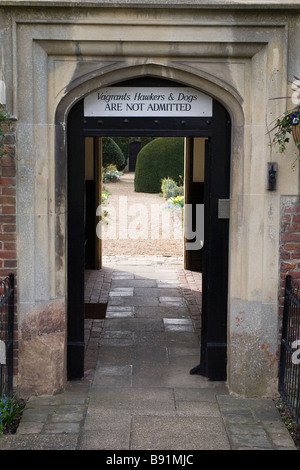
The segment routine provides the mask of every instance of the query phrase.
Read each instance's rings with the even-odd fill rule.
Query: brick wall
[[[281,223],[280,246],[280,291],[279,296],[280,306],[282,307],[283,303],[285,282],[286,275],[290,274],[296,283],[300,284],[300,196],[293,197],[283,197],[281,205]]]
[[[1,235],[0,244],[0,277],[2,278],[10,272],[16,273],[17,256],[16,249],[16,178],[15,155],[15,127],[13,124],[7,131],[5,142],[5,149],[7,153],[1,157],[0,176],[0,231]]]
[[[0,163],[0,279],[4,279],[9,273],[15,274],[15,300],[14,355],[14,377],[17,377],[18,347],[17,309],[16,303],[17,299],[17,245],[16,222],[16,132],[16,126],[13,124],[7,129],[4,144],[4,149],[7,153],[2,156]]]

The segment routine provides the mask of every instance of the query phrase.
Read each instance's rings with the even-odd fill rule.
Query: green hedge
[[[112,164],[116,166],[118,170],[122,169],[124,167],[125,159],[124,155],[120,148],[117,144],[112,138],[106,137],[104,139],[103,137],[102,150],[102,165],[104,168]]]
[[[184,137],[162,138],[164,137],[155,139],[145,146],[139,153],[137,159],[135,173],[135,192],[156,193],[160,193],[161,189],[162,179],[169,177],[179,183],[184,171]]]

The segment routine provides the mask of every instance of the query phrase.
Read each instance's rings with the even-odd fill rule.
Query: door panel
[[[215,128],[213,137],[207,141],[205,164],[204,202],[205,206],[204,227],[205,239],[202,256],[203,263],[202,288],[202,310],[201,349],[199,373],[213,380],[226,380],[227,350],[228,266],[229,230],[229,218],[219,214],[219,200],[230,200],[230,150],[231,128],[229,118],[224,108],[217,104],[215,111],[223,121]]]
[[[68,121],[68,209],[67,218],[68,222],[67,237],[67,299],[68,311],[67,332],[68,336],[67,341],[67,374],[69,379],[82,378],[84,373],[84,274],[85,254],[84,250],[85,234],[85,141],[83,137],[82,124],[83,104],[80,102],[72,108],[69,114]]]
[[[205,150],[207,138],[201,137],[196,138],[185,138],[185,202],[186,206],[185,215],[185,227],[189,229],[186,230],[185,237],[184,264],[185,269],[198,272],[202,272],[202,249],[192,250],[186,249],[189,244],[188,238],[186,238],[189,233],[196,233],[199,239],[198,229],[197,231],[196,228],[199,224],[203,224],[203,221],[199,220],[198,221],[199,215],[196,210],[197,205],[204,205],[204,186]]]
[[[86,170],[85,183],[85,269],[101,269],[101,239],[96,236],[95,237],[97,225],[99,221],[99,217],[97,215],[97,209],[101,202],[102,175],[101,172],[102,154],[101,149],[102,145],[100,137],[90,137],[85,139],[85,166]]]

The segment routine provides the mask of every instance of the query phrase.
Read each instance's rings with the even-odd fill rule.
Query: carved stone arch
[[[235,149],[237,149],[236,155],[242,163],[242,144],[243,136],[242,132],[244,121],[241,98],[236,94],[231,93],[227,88],[221,87],[217,80],[211,81],[200,74],[194,74],[189,71],[161,64],[142,64],[122,68],[87,79],[86,74],[82,79],[76,78],[76,86],[72,87],[72,81],[68,88],[68,91],[58,104],[55,115],[56,145],[55,165],[56,169],[56,210],[58,215],[67,212],[67,158],[68,114],[72,107],[86,96],[102,87],[110,86],[130,80],[146,77],[151,77],[173,81],[177,84],[194,88],[209,95],[222,105],[227,111],[230,117],[232,133],[232,143],[231,162],[235,159]],[[56,253],[65,253],[65,258],[62,262],[61,256],[57,256],[56,272],[66,280],[67,271],[65,245],[67,238],[67,226],[60,223],[61,217],[57,216],[56,238],[57,242]],[[241,186],[243,178],[235,177],[235,187],[232,192],[241,195]],[[236,174],[242,171],[241,163],[237,168]],[[237,145],[235,145],[235,135],[237,135]]]
[[[132,79],[146,77],[152,77],[170,80],[194,88],[211,96],[224,106],[230,115],[232,132],[231,153],[232,171],[236,176],[231,183],[231,194],[242,194],[243,176],[243,144],[244,116],[241,97],[228,91],[228,87],[222,86],[216,81],[208,80],[207,76],[192,73],[176,66],[153,63],[143,63],[132,66],[120,67],[104,74],[99,69],[99,75],[95,76],[95,71],[92,77],[85,75],[81,78],[76,78],[76,86],[72,87],[72,81],[68,91],[58,104],[55,113],[55,160],[56,176],[55,183],[56,205],[56,213],[59,214],[66,211],[66,184],[67,134],[67,117],[70,110],[75,104],[86,96],[99,88],[112,85]],[[56,268],[58,277],[64,282],[65,276],[64,268],[65,264],[61,258],[57,256]],[[64,243],[65,237],[65,229],[59,222],[56,228],[58,243]],[[64,246],[56,246],[56,253],[64,253]],[[237,160],[237,165],[232,164]]]
[[[178,66],[157,64],[147,64],[142,63],[138,65],[122,67],[113,70],[104,74],[103,71],[99,70],[99,75],[95,76],[95,72],[91,73],[91,77],[85,74],[81,79],[77,78],[73,87],[71,82],[65,95],[58,104],[56,111],[56,123],[60,123],[65,122],[67,113],[72,106],[78,101],[99,88],[113,85],[131,79],[140,78],[149,76],[173,81],[177,83],[197,89],[211,96],[223,105],[228,111],[233,122],[240,126],[244,124],[244,116],[242,108],[242,98],[238,93],[234,91],[230,85],[226,86],[216,77],[210,76],[209,78],[206,73],[192,73]]]
[[[232,165],[234,173],[239,173],[234,180],[235,187],[231,187],[231,193],[242,194],[242,180],[243,144],[244,114],[240,95],[228,92],[228,87],[221,86],[217,81],[208,80],[207,76],[192,73],[181,68],[168,65],[151,63],[143,63],[132,66],[120,67],[104,74],[99,69],[99,75],[95,76],[95,71],[91,77],[85,74],[80,78],[76,78],[76,84],[73,88],[71,81],[69,90],[57,105],[55,116],[55,158],[56,178],[55,183],[56,205],[56,213],[66,212],[66,173],[57,170],[66,169],[67,157],[67,117],[70,110],[75,104],[86,96],[99,88],[112,85],[136,78],[151,77],[167,79],[198,90],[209,95],[223,105],[230,115],[232,132],[231,157],[232,164],[236,160],[238,165]],[[57,275],[61,271],[62,281],[65,277],[64,269],[65,263],[57,256]],[[59,240],[65,240],[64,228],[59,224],[55,231],[63,236],[56,237]],[[59,253],[64,251],[63,246],[58,246],[56,252]]]

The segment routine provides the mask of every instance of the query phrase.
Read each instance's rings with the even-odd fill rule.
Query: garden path
[[[123,175],[117,183],[108,182],[103,185],[110,193],[109,202],[106,208],[109,214],[109,223],[103,226],[102,237],[102,241],[103,255],[143,255],[172,256],[183,257],[183,239],[182,222],[180,216],[173,211],[165,208],[166,202],[161,195],[157,194],[141,193],[134,192],[134,173],[129,172]]]

